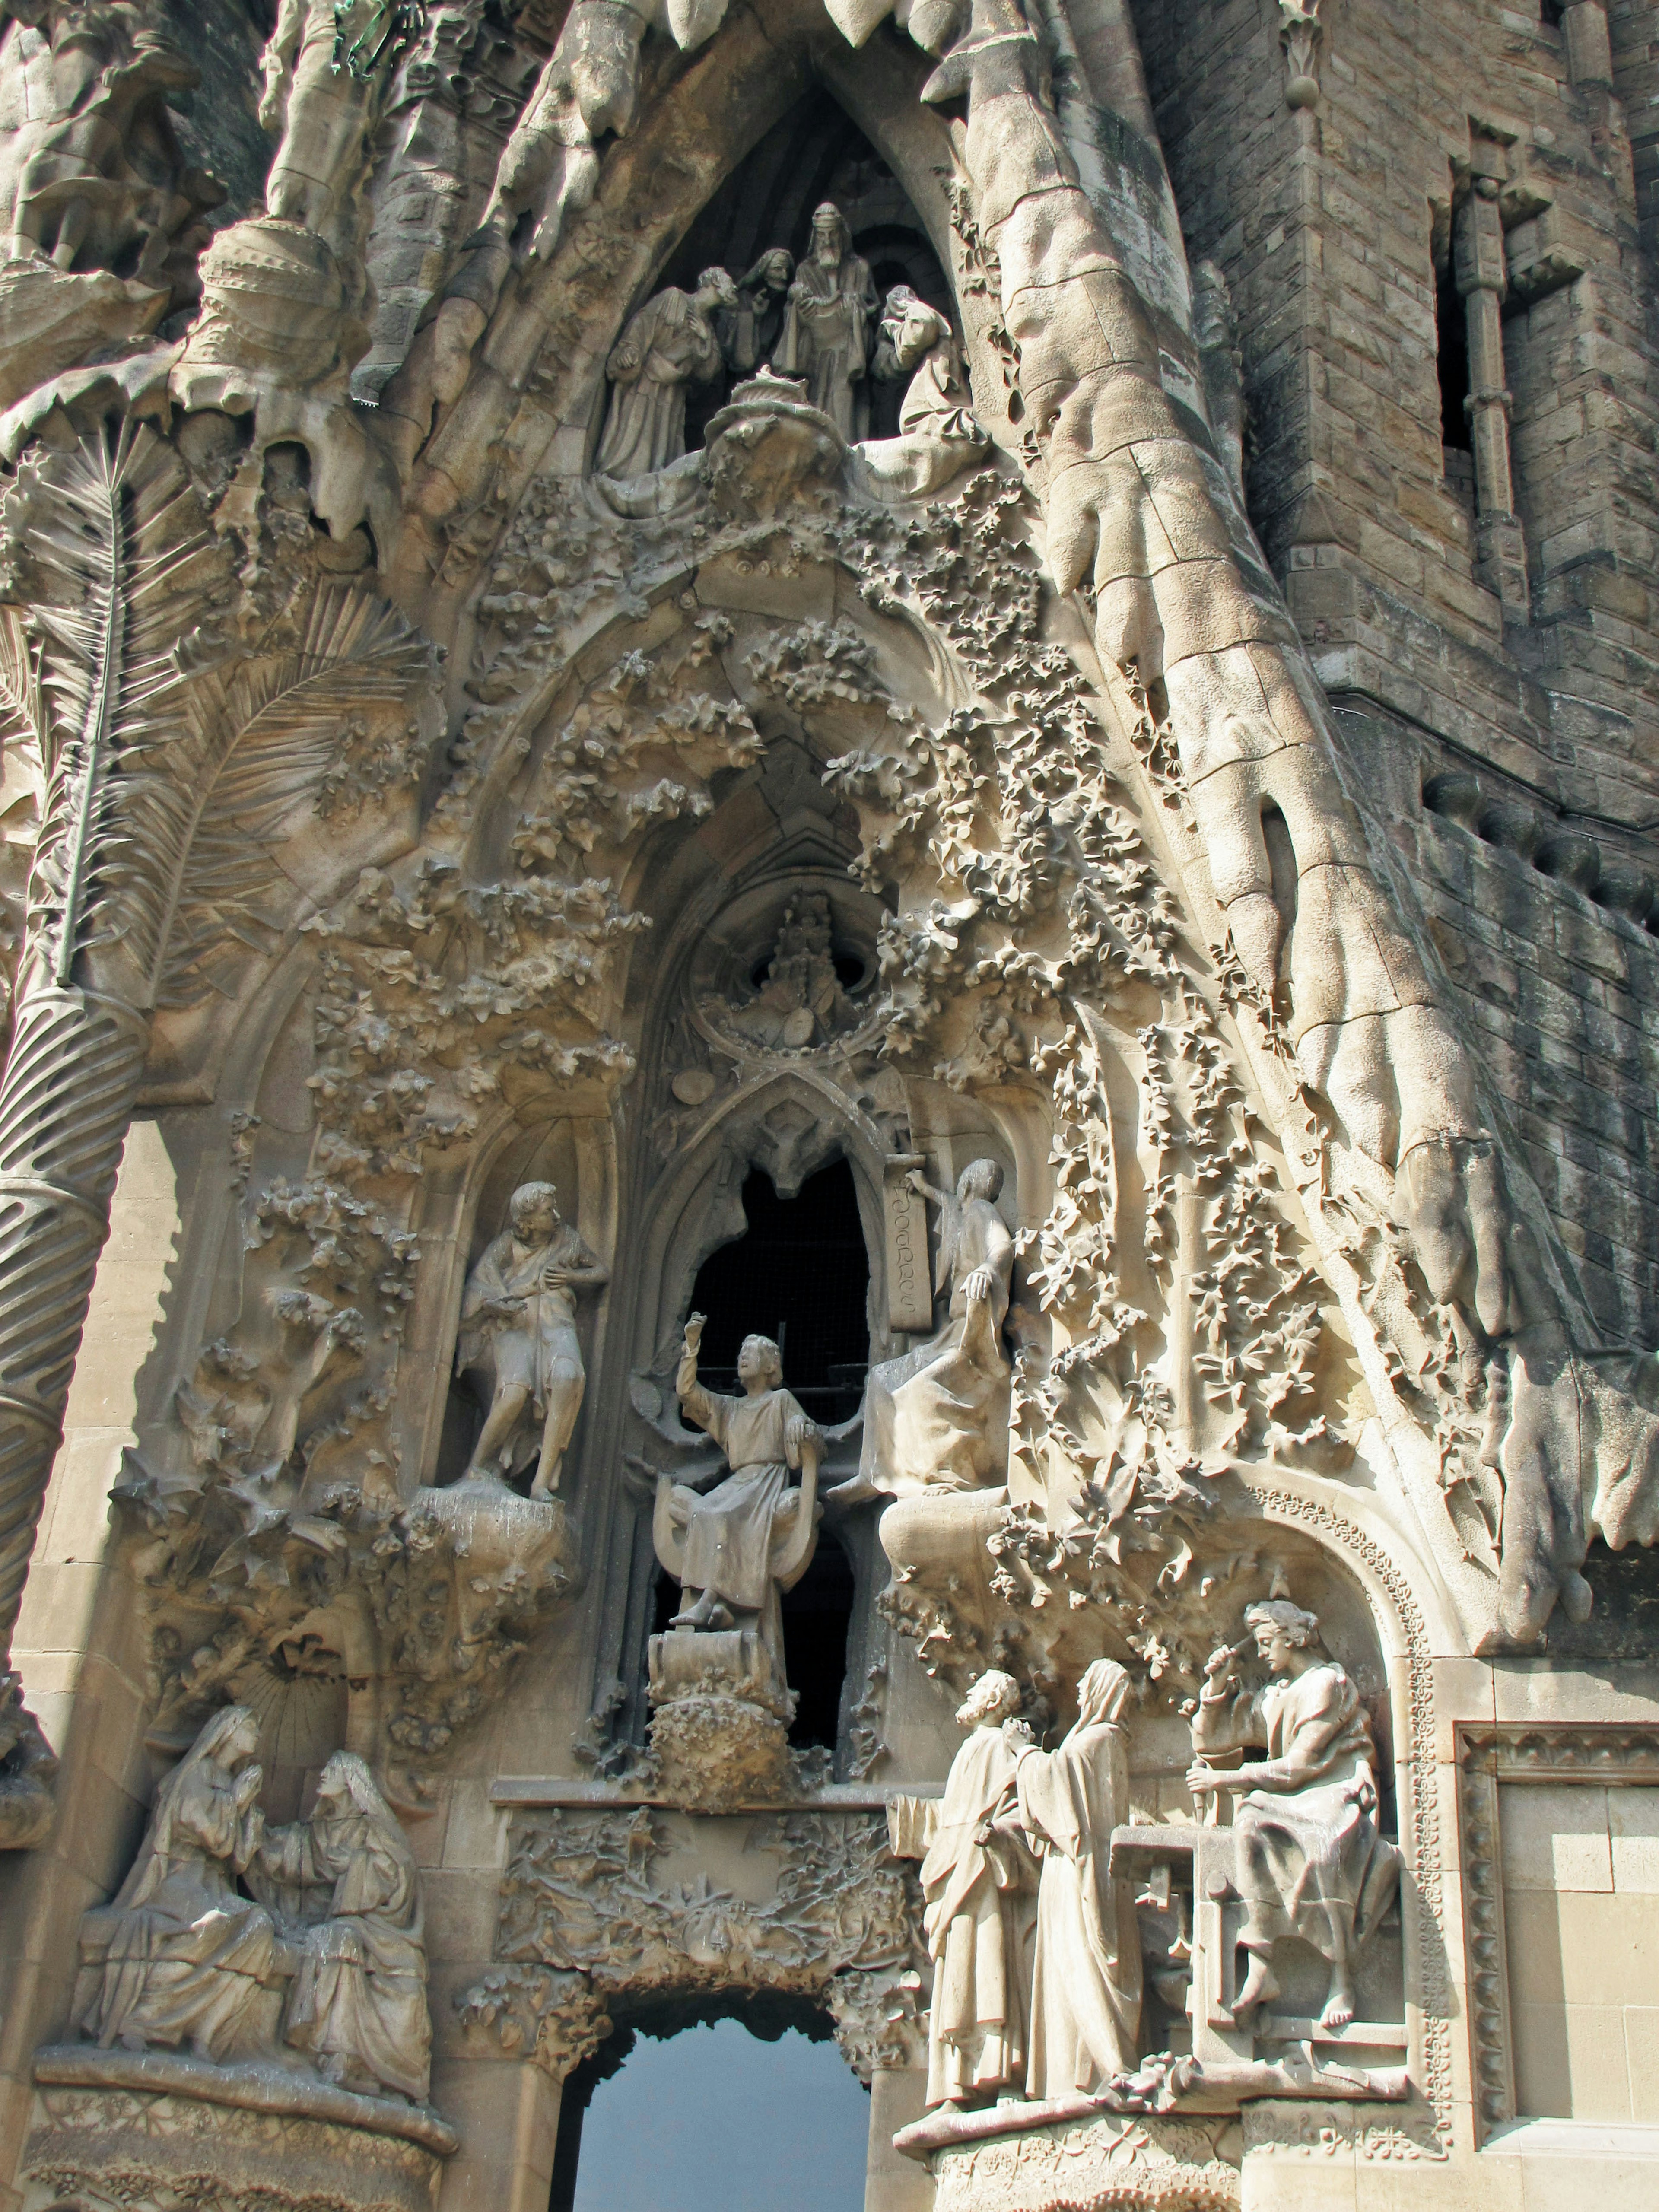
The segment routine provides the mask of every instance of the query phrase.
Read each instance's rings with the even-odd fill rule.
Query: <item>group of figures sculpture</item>
[[[135,1865],[114,1901],[84,1916],[73,2023],[89,2041],[134,2053],[163,2048],[216,2066],[268,2063],[313,2072],[328,2084],[359,2094],[423,2101],[428,2093],[431,2037],[419,1880],[409,1842],[358,1755],[337,1751],[324,1767],[307,1822],[270,1825],[259,1809],[258,1724],[251,1711],[233,1705],[216,1714],[158,1791],[149,1830]]]
[[[995,1669],[981,1674],[957,1716],[969,1738],[953,1763],[941,1803],[925,1808],[921,1875],[933,1975],[927,2105],[964,2107],[1020,2095],[1045,2102],[1120,2094],[1141,2068],[1144,1971],[1135,1881],[1116,1861],[1146,1830],[1129,1827],[1129,1673],[1114,1660],[1100,1659],[1081,1676],[1076,1721],[1055,1750],[1042,1751],[1018,1715],[1024,1695],[1012,1675]],[[1355,1966],[1398,1895],[1401,1856],[1380,1833],[1370,1725],[1352,1682],[1321,1646],[1317,1616],[1285,1600],[1249,1606],[1245,1643],[1214,1652],[1191,1724],[1194,1763],[1186,1783],[1200,1808],[1229,1801],[1234,1808],[1230,1882],[1243,1917],[1229,1938],[1248,1955],[1248,1969],[1221,2016],[1228,2028],[1249,2031],[1282,1991],[1274,1953],[1290,1941],[1306,1946],[1325,1963],[1328,1981],[1316,2032],[1335,2037],[1355,2020]],[[1263,1687],[1244,1689],[1236,1667],[1251,1644],[1268,1673]],[[1212,1759],[1257,1747],[1267,1754],[1224,1767]]]
[[[685,454],[687,386],[712,380],[724,370],[740,379],[761,373],[798,380],[806,403],[828,417],[849,445],[869,436],[871,380],[911,379],[900,413],[900,434],[925,434],[970,445],[985,443],[973,416],[965,369],[949,322],[906,286],[894,286],[882,301],[867,262],[854,251],[846,218],[828,201],[813,215],[810,250],[797,266],[786,249],[770,248],[738,283],[720,266],[702,270],[692,292],[669,288],[653,296],[629,319],[605,364],[611,392],[594,465],[599,475],[624,479],[660,471]]]

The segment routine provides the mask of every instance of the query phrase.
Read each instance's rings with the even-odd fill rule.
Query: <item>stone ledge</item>
[[[253,2112],[345,2125],[416,2143],[437,2156],[448,2158],[459,2148],[459,2136],[431,2107],[361,2095],[273,2065],[220,2066],[171,2052],[103,2050],[93,2045],[46,2045],[34,2055],[33,2075],[39,2087],[76,2087],[180,2097]]]

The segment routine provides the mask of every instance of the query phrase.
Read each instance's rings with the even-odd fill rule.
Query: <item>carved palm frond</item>
[[[214,617],[233,587],[229,554],[212,536],[177,453],[147,428],[125,427],[118,437],[31,457],[0,508],[5,555],[31,605],[27,625],[14,608],[0,608],[0,713],[18,722],[36,716],[47,788],[29,900],[29,931],[38,964],[61,983],[77,954],[118,944],[125,991],[141,1008],[186,1002],[211,988],[214,956],[240,943],[264,949],[277,922],[272,898],[283,884],[271,847],[361,719],[396,710],[427,669],[427,649],[399,616],[358,584],[325,585],[313,600],[302,638],[252,655],[215,634]]]
[[[428,666],[427,648],[400,616],[360,586],[325,586],[313,601],[303,639],[277,654],[214,664],[191,685],[180,731],[132,748],[123,768],[125,819],[135,848],[112,874],[123,889],[131,950],[143,956],[151,1005],[186,1004],[211,988],[215,955],[242,943],[263,951],[280,921],[279,895],[292,889],[273,858],[272,846],[362,721],[401,710]]]

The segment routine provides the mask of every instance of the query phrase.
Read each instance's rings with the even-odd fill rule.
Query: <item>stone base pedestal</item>
[[[32,2122],[20,2173],[23,2212],[43,2212],[68,2200],[90,2212],[155,2212],[183,2204],[210,2212],[434,2212],[443,2161],[459,2148],[456,2134],[431,2109],[342,2091],[274,2066],[222,2068],[162,2052],[131,2053],[64,2045],[37,2053]]]
[[[787,1735],[795,1700],[778,1682],[767,1647],[755,1631],[738,1630],[714,1633],[674,1630],[649,1640],[649,1694],[653,1711],[649,1744],[658,1768],[658,1790],[665,1802],[713,1813],[770,1803],[792,1793],[797,1779]]]
[[[933,2154],[930,2162],[936,2183],[933,2212],[1076,2212],[1076,2207],[1111,2207],[1113,2212],[1237,2212],[1242,2199],[1240,2167],[1218,2156],[1218,2146],[1229,2124],[1222,2119],[1189,2120],[1114,2116],[963,2143]]]

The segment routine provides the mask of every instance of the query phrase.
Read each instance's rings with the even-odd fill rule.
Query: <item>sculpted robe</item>
[[[1035,1869],[1022,1839],[990,1826],[1015,1777],[1014,1754],[998,1725],[981,1725],[975,1729],[952,1762],[934,1838],[921,1864],[925,1931],[935,1967],[929,2031],[928,2105],[981,2102],[1024,2080]]]
[[[360,1812],[272,1832],[261,1851],[262,1863],[274,1882],[306,1892],[307,1926],[286,2011],[286,2039],[316,2060],[321,2070],[372,2075],[375,2082],[416,2101],[425,2100],[429,2081],[431,2030],[426,1991],[426,1959],[417,1876],[409,1846],[392,1821]]]
[[[1248,1909],[1244,1940],[1266,1946],[1280,1936],[1298,1936],[1328,1960],[1333,1956],[1331,1912],[1351,1917],[1353,1944],[1364,1945],[1391,1899],[1398,1879],[1401,1855],[1381,1835],[1374,1818],[1377,1802],[1370,1723],[1357,1692],[1341,1667],[1328,1662],[1231,1700],[1231,1710],[1200,1707],[1204,1726],[1194,1730],[1194,1747],[1209,1751],[1265,1745],[1267,1772],[1278,1787],[1255,1789],[1239,1798],[1236,1817],[1237,1885]]]
[[[1142,1960],[1133,1888],[1108,1880],[1106,1871],[1112,1828],[1129,1820],[1129,1782],[1126,1732],[1109,1722],[1077,1729],[1052,1753],[1032,1748],[1018,1752],[1015,1778],[1018,1818],[1042,1859],[1026,2088],[1032,2098],[1054,2099],[1102,2091],[1117,2072],[1132,2071],[1139,2063],[1138,2039],[1142,1992]]]
[[[806,1418],[789,1391],[779,1388],[752,1397],[732,1398],[708,1392],[694,1382],[678,1392],[684,1414],[708,1433],[723,1452],[732,1472],[705,1496],[678,1485],[673,1493],[676,1518],[685,1525],[683,1586],[692,1590],[712,1590],[731,1608],[762,1613],[763,1624],[777,1607],[770,1563],[774,1526],[789,1488],[789,1472],[800,1465],[799,1451],[788,1444],[785,1431],[791,1418]]]
[[[137,1864],[112,1905],[86,1914],[82,1932],[82,1969],[73,2010],[79,2031],[106,2047],[118,2042],[129,2049],[184,2045],[216,2063],[267,2054],[275,2045],[283,1984],[294,1961],[266,1910],[237,1892],[236,1879],[258,1831],[258,1815],[238,1809],[233,1774],[214,1756],[217,1738],[211,1726],[161,1787],[150,1832]]]
[[[690,381],[706,381],[720,371],[723,361],[713,325],[686,293],[672,288],[653,297],[631,319],[605,365],[612,386],[607,417],[595,462],[597,474],[625,479],[659,471],[685,454],[686,386]]]
[[[868,430],[868,399],[865,386],[872,321],[879,313],[880,301],[866,261],[848,251],[833,269],[811,256],[798,264],[793,289],[801,295],[790,297],[772,365],[781,373],[805,377],[810,403],[830,416],[849,443],[863,437]]]
[[[951,1288],[945,1324],[928,1341],[871,1369],[866,1391],[861,1472],[877,1487],[899,1496],[929,1489],[963,1491],[999,1485],[1006,1476],[1012,1370],[1002,1347],[1000,1330],[1008,1308],[1013,1255],[1012,1238],[993,1202],[975,1198],[959,1206],[952,1200],[945,1224],[939,1260]],[[991,1300],[970,1305],[966,1292],[967,1278],[981,1267],[994,1278]]]

